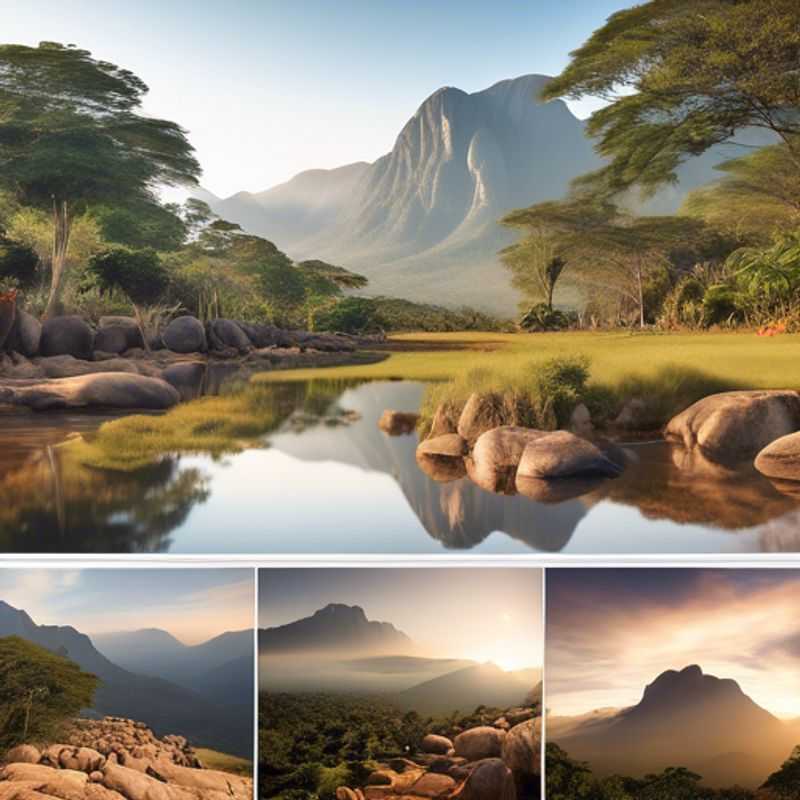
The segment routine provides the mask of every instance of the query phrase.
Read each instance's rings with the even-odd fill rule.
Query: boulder
[[[590,412],[588,408],[585,404],[581,403],[574,408],[570,417],[570,422],[569,426],[571,431],[577,435],[582,436],[590,436],[594,430]]]
[[[432,420],[428,438],[434,438],[446,434],[457,433],[460,414],[459,410],[450,402],[439,403],[436,409]]]
[[[355,791],[347,787],[338,787],[335,796],[337,800],[357,800],[358,797]]]
[[[80,316],[61,316],[45,320],[42,326],[40,342],[40,351],[43,356],[51,356],[68,355],[87,361],[91,360],[94,347],[94,334],[88,324]]]
[[[138,375],[138,368],[128,360],[115,355],[108,359],[90,362],[78,359],[69,355],[62,355],[44,358],[40,358],[35,360],[44,377],[51,378],[63,378],[94,374],[100,372],[129,372]]]
[[[112,327],[110,326],[96,330],[94,341],[94,351],[117,355],[122,353],[128,349],[128,332],[123,327]]]
[[[671,420],[666,426],[665,436],[668,440],[682,444],[688,450],[696,448],[714,462],[734,463],[752,459],[770,443],[800,429],[800,393],[790,390],[728,392],[712,395],[697,402]]]
[[[417,455],[435,457],[456,458],[460,458],[468,453],[468,447],[466,441],[456,433],[451,433],[441,435],[423,440],[417,447]]]
[[[102,785],[111,790],[118,792],[130,800],[175,800],[182,796],[162,781],[145,774],[116,764],[108,763],[103,771],[104,777]]]
[[[612,423],[613,426],[624,430],[644,430],[654,427],[653,422],[654,413],[644,399],[634,397],[625,401],[617,416]]]
[[[196,317],[186,315],[172,320],[167,326],[162,335],[162,340],[166,348],[174,352],[182,353],[205,352],[207,348],[206,332],[204,326]]]
[[[393,778],[391,773],[385,770],[376,770],[369,775],[367,779],[367,785],[374,786],[389,786],[393,783]]]
[[[170,365],[161,372],[161,378],[174,387],[184,402],[199,398],[204,392],[204,388],[207,371],[207,363],[200,361],[188,361]]]
[[[488,758],[478,762],[472,770],[466,780],[459,795],[459,800],[517,800],[515,781],[511,772],[500,758]]]
[[[594,444],[567,431],[562,430],[546,434],[527,444],[520,459],[516,472],[517,478],[529,478],[550,479],[584,477],[618,477],[621,473],[621,468],[613,462]]]
[[[770,443],[757,454],[755,461],[755,468],[764,475],[773,479],[793,481],[800,481],[800,432],[783,436]]]
[[[421,752],[438,755],[446,755],[453,747],[453,743],[449,738],[433,734],[428,734],[423,739],[421,745]]]
[[[16,311],[16,303],[17,293],[15,289],[4,293],[0,293],[0,349],[4,348],[6,341],[10,335],[15,323]]]
[[[515,481],[515,487],[518,494],[540,503],[554,505],[581,497],[590,493],[597,489],[605,483],[605,478],[591,477],[563,478],[556,480],[524,477],[517,475]]]
[[[21,763],[38,764],[41,759],[41,752],[35,747],[28,744],[22,744],[10,749],[6,754],[5,761],[9,763]]]
[[[541,775],[541,744],[536,733],[535,722],[532,718],[513,726],[503,741],[501,755],[506,766],[516,774],[525,775]]]
[[[417,452],[416,456],[416,460],[419,467],[428,477],[437,482],[444,483],[455,481],[464,478],[467,473],[467,468],[463,457],[456,458],[427,455]]]
[[[12,763],[5,766],[0,774],[0,780],[15,782],[35,781],[45,785],[58,779],[65,786],[73,790],[82,790],[88,782],[88,775],[83,772],[65,769],[58,769],[40,764],[20,763]]]
[[[475,442],[481,434],[494,428],[502,426],[507,422],[501,400],[497,395],[472,393],[468,399],[459,417],[457,431],[459,435],[470,443]]]
[[[391,436],[407,435],[414,432],[419,418],[419,414],[388,409],[382,413],[377,426],[385,433]]]
[[[488,726],[481,726],[467,730],[455,737],[454,746],[456,755],[465,758],[469,761],[477,761],[483,759],[498,757],[501,755],[503,743],[507,732]]]
[[[28,358],[34,357],[39,354],[42,330],[42,326],[38,319],[24,310],[17,308],[13,327],[6,342],[6,350],[16,352]]]
[[[101,770],[106,761],[106,757],[92,748],[86,747],[63,748],[59,755],[59,763],[62,768],[80,771],[89,774],[93,772]]]
[[[253,349],[253,344],[246,333],[238,323],[227,319],[216,319],[208,322],[206,328],[207,338],[210,349],[216,351],[223,351],[229,349],[235,350],[242,355]]]
[[[429,772],[422,775],[417,781],[412,784],[405,790],[410,795],[416,798],[431,798],[436,799],[449,797],[456,785],[455,780],[448,775],[433,773]]]
[[[467,460],[468,473],[473,481],[488,491],[514,491],[514,480],[518,464],[526,447],[531,443],[548,434],[538,430],[513,426],[501,426],[485,432],[479,436],[473,448],[471,458]]]
[[[89,407],[137,409],[165,409],[176,405],[180,399],[178,392],[164,380],[126,373],[108,372],[75,377],[47,380],[10,380],[0,381],[0,403],[23,406],[38,410]]]
[[[107,329],[122,330],[126,336],[125,349],[143,348],[144,344],[142,334],[138,323],[135,318],[123,316],[104,316],[99,319],[98,331]]]

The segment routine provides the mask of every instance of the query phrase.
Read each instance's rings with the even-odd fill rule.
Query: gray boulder
[[[6,343],[6,350],[17,352],[28,358],[34,357],[39,354],[42,330],[42,326],[38,319],[24,310],[17,308],[14,324]]]
[[[36,380],[10,380],[0,381],[0,403],[23,406],[38,410],[87,407],[137,409],[165,409],[176,405],[180,399],[178,392],[164,380],[135,374],[112,372],[106,372],[68,378]]]
[[[82,360],[91,360],[94,347],[94,334],[88,324],[80,316],[64,316],[47,319],[42,326],[40,344],[40,351],[43,356],[69,355]]]
[[[475,761],[501,756],[502,748],[506,735],[505,731],[489,726],[480,726],[464,731],[455,738],[454,743],[455,754],[470,761]]]
[[[135,318],[123,316],[104,316],[100,318],[98,326],[99,330],[110,329],[120,329],[124,331],[126,339],[126,349],[143,348],[143,340],[141,331]]]
[[[688,451],[696,447],[708,458],[716,462],[733,463],[752,459],[770,443],[800,429],[800,393],[792,390],[759,390],[721,393],[709,396],[695,403],[668,423],[665,430],[667,440],[682,444]]]
[[[507,767],[516,774],[523,775],[541,775],[541,743],[536,730],[535,721],[531,719],[513,726],[504,739],[502,747],[502,758]]]
[[[175,388],[184,402],[198,398],[203,394],[207,371],[207,363],[200,361],[187,361],[168,366],[162,371],[161,378]]]
[[[206,328],[207,338],[210,349],[218,351],[233,349],[237,350],[240,354],[244,354],[253,349],[253,344],[246,333],[238,323],[227,319],[216,319],[208,322]]]
[[[582,477],[618,477],[621,473],[621,468],[607,457],[596,445],[572,433],[563,430],[546,434],[527,444],[522,454],[517,470],[517,479],[526,478],[552,479]]]
[[[773,479],[795,481],[800,481],[800,432],[781,437],[770,443],[757,454],[755,461],[755,468],[764,475]]]
[[[479,436],[473,448],[471,458],[467,459],[468,474],[473,481],[486,490],[496,492],[514,491],[514,480],[520,460],[525,449],[529,444],[546,435],[544,431],[514,426],[500,426],[484,433]]]
[[[128,333],[124,328],[108,326],[97,330],[94,340],[94,351],[117,355],[122,353],[129,349],[128,342]]]
[[[162,334],[162,339],[165,347],[174,352],[183,353],[204,352],[208,349],[205,329],[202,323],[196,318],[192,316],[182,316],[171,321]]]

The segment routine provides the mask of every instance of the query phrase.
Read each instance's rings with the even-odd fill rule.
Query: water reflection
[[[263,446],[217,460],[205,456],[171,457],[144,469],[123,473],[85,468],[57,444],[71,431],[92,431],[103,419],[89,416],[5,417],[0,450],[0,547],[7,552],[343,553],[441,553],[458,551],[491,554],[544,552],[597,553],[800,551],[800,495],[793,489],[774,485],[750,469],[728,470],[696,460],[660,442],[625,446],[630,465],[620,479],[601,481],[527,482],[516,495],[496,494],[476,486],[458,462],[417,463],[415,434],[391,437],[378,430],[377,421],[384,409],[417,410],[425,387],[409,382],[346,384],[316,381],[274,386],[274,401],[283,423],[263,436]]]

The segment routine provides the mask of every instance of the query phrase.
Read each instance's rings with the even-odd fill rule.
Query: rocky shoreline
[[[487,718],[479,725],[463,731],[453,731],[453,737],[430,734],[424,737],[418,754],[385,760],[368,777],[366,787],[338,787],[335,800],[451,800],[524,800],[539,796],[541,769],[541,717],[535,717],[532,708],[514,708],[495,719]]]
[[[101,720],[76,719],[66,734],[64,743],[52,743],[42,747],[26,744],[15,747],[6,754],[0,776],[0,798],[53,798],[59,800],[253,800],[253,779],[206,768],[183,736],[166,736],[160,739],[143,723],[116,717],[106,717]]]
[[[133,318],[103,317],[95,330],[79,316],[56,317],[41,324],[25,311],[19,311],[0,351],[0,404],[43,410],[62,408],[107,408],[160,410],[203,395],[218,393],[224,382],[246,382],[254,373],[274,370],[370,363],[382,360],[387,355],[367,350],[383,341],[377,338],[283,330],[269,325],[253,325],[222,318],[204,324],[192,316],[176,317],[144,348],[141,332]]]

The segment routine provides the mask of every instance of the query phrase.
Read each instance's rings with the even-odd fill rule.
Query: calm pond
[[[739,553],[800,550],[800,497],[781,492],[756,473],[681,468],[679,454],[662,442],[625,445],[633,461],[620,479],[606,481],[580,497],[549,503],[486,492],[466,478],[436,483],[419,468],[415,460],[416,434],[391,437],[378,430],[377,421],[385,408],[417,411],[425,386],[411,382],[375,382],[348,386],[319,380],[311,384],[271,384],[286,414],[280,428],[264,436],[263,446],[216,460],[205,456],[173,457],[129,474],[90,469],[66,460],[59,444],[72,432],[92,432],[106,417],[84,414],[43,415],[3,414],[0,441],[0,551],[19,553],[73,553],[388,554],[475,554],[502,555],[533,553],[602,554]]]

